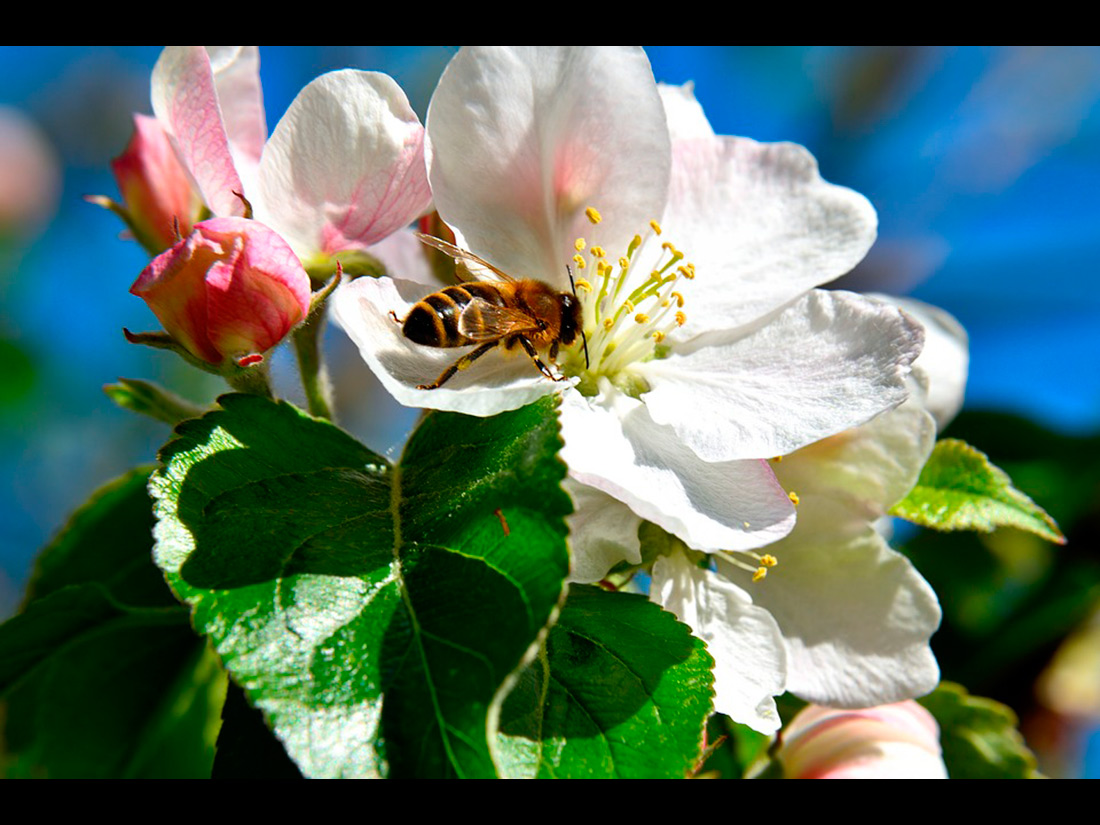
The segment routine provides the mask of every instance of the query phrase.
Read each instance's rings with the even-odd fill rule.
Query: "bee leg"
[[[465,369],[484,354],[497,346],[498,341],[490,341],[461,357],[446,369],[433,384],[418,385],[416,389],[425,390],[432,390],[440,387],[458,371]]]
[[[394,311],[390,310],[388,314],[392,318],[395,323],[400,324],[404,323],[398,317]]]
[[[528,339],[521,336],[517,336],[519,341],[536,366],[544,376],[554,381],[559,381],[566,380],[565,376],[557,376],[543,363],[534,347]]]
[[[549,351],[549,360],[552,364],[556,364],[556,360],[558,355],[559,349],[559,342],[556,340],[554,340],[551,345]]]

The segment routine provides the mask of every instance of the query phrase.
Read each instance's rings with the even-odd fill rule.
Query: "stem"
[[[257,395],[271,399],[275,397],[270,384],[268,366],[266,361],[240,370],[224,376],[231,388],[239,392]]]
[[[303,325],[292,333],[292,337],[304,391],[309,412],[316,417],[333,420],[332,410],[333,404],[331,383],[321,353],[321,342],[326,321],[326,315],[323,311],[312,314]]]

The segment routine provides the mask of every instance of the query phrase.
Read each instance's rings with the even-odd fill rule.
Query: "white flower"
[[[387,389],[405,405],[489,415],[518,407],[548,393],[562,392],[563,455],[573,481],[625,504],[635,516],[654,522],[697,549],[748,551],[788,534],[794,523],[794,507],[765,461],[864,422],[906,399],[905,376],[921,345],[921,328],[897,309],[849,293],[812,290],[850,270],[864,255],[875,236],[875,213],[864,197],[821,180],[814,159],[801,147],[714,136],[690,94],[677,89],[666,94],[670,117],[640,48],[465,48],[451,61],[432,99],[427,122],[429,174],[435,206],[465,247],[514,277],[540,279],[565,292],[571,265],[583,300],[588,364],[580,341],[560,354],[560,366],[570,382],[554,382],[544,377],[524,354],[490,353],[434,391],[416,387],[433,381],[462,352],[424,347],[405,340],[389,313],[402,317],[426,293],[423,285],[387,279],[359,279],[335,295],[335,314]]]
[[[252,204],[255,218],[281,234],[306,265],[342,251],[367,249],[400,230],[424,211],[431,201],[423,161],[424,130],[399,86],[382,73],[345,70],[319,76],[298,94],[268,140],[259,73],[257,47],[169,47],[164,50],[152,74],[152,96],[155,115],[173,138],[179,154],[211,211],[218,216],[243,216],[242,193]]]
[[[926,321],[929,345],[913,365],[915,392],[911,400],[861,426],[810,445],[773,464],[780,482],[798,499],[798,521],[791,534],[765,549],[779,563],[763,581],[746,561],[731,554],[715,554],[716,569],[701,569],[681,552],[655,562],[650,597],[679,616],[706,641],[716,661],[716,709],[763,732],[772,733],[779,724],[770,696],[788,690],[811,702],[842,708],[870,707],[922,695],[936,686],[940,674],[928,643],[942,616],[934,592],[904,556],[892,550],[876,527],[888,510],[912,488],[935,442],[936,423],[929,411],[953,414],[961,404],[967,365],[965,332],[951,316],[932,307],[906,299],[905,307]],[[750,641],[743,638],[746,621],[757,622],[758,631]],[[766,676],[781,687],[769,694],[764,690]]]

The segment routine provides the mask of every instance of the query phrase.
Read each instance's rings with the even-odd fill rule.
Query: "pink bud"
[[[138,114],[134,116],[135,131],[125,151],[112,162],[112,168],[135,233],[142,245],[151,251],[160,251],[176,243],[175,223],[178,219],[180,234],[186,236],[202,210],[202,201],[189,176],[180,162],[163,127],[156,119]]]
[[[273,231],[255,221],[236,217],[215,218],[196,224],[192,234],[155,258],[129,290],[144,299],[169,334],[198,358],[219,365],[227,358],[235,360],[263,353],[281,341],[308,313],[311,298],[309,277],[286,242]]]
[[[939,728],[933,716],[916,702],[910,701],[859,710],[838,710],[811,705],[800,711],[782,733],[778,757],[788,778],[947,778],[939,740]]]

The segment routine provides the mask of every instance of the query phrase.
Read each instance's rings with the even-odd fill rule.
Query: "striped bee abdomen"
[[[464,346],[476,343],[459,332],[458,321],[463,309],[475,298],[500,306],[504,305],[499,290],[487,283],[472,282],[466,284],[450,286],[429,295],[414,305],[404,320],[402,330],[406,338],[420,345],[442,348]]]

